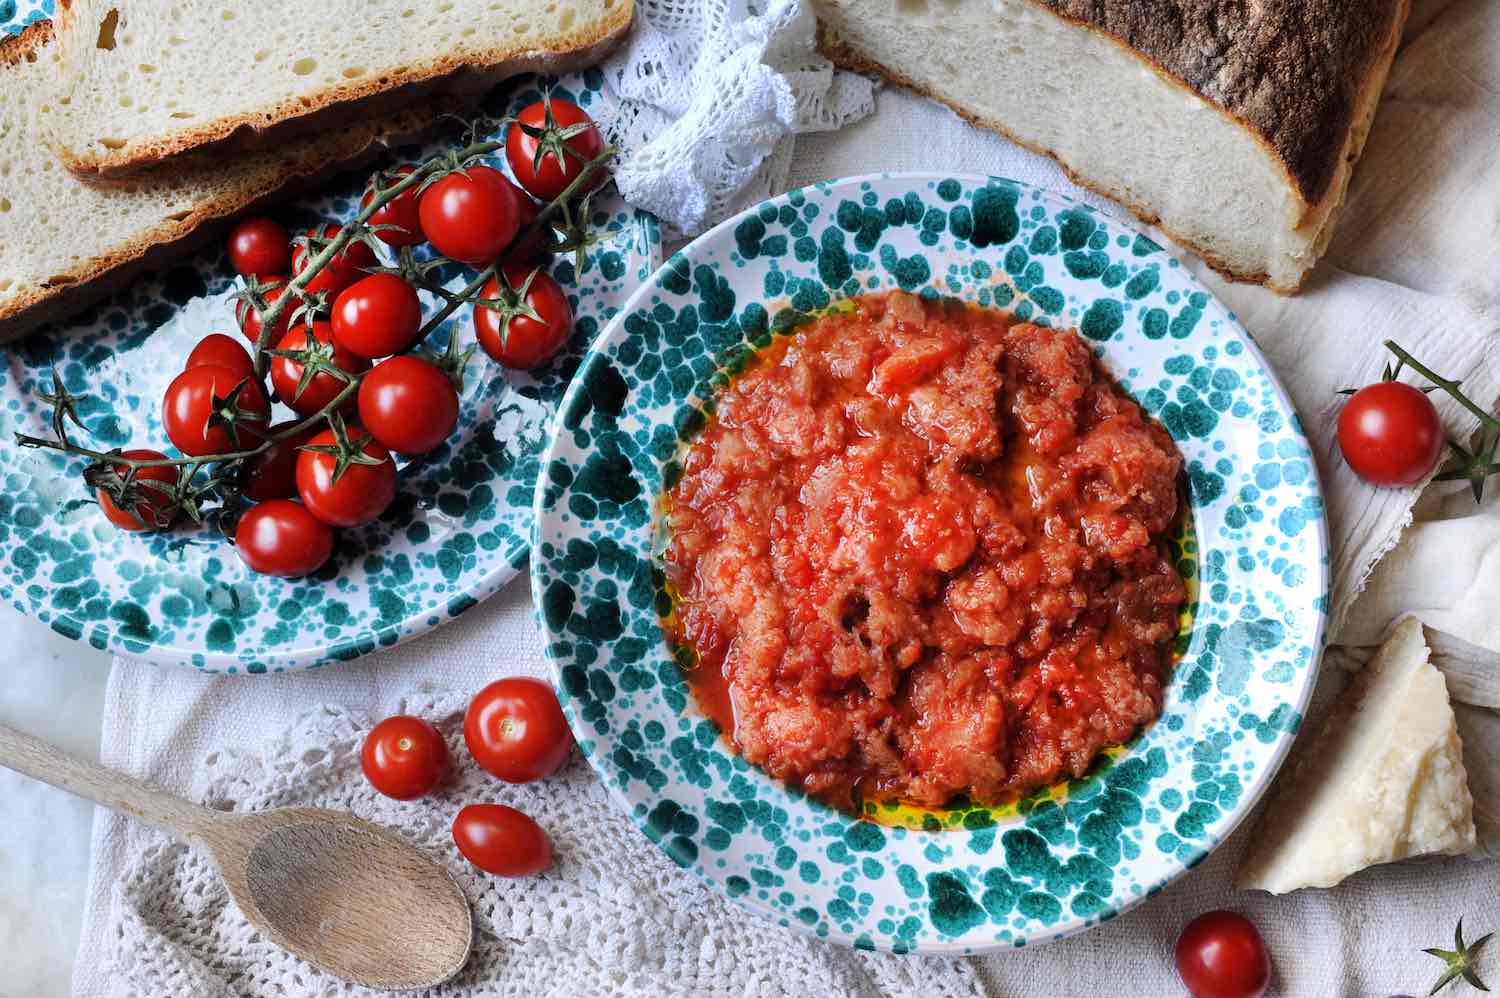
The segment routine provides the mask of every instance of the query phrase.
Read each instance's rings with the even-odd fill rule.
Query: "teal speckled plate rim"
[[[600,336],[558,410],[537,488],[532,585],[556,685],[582,750],[617,802],[672,859],[755,913],[821,938],[898,952],[974,953],[1059,939],[1114,918],[1195,866],[1231,833],[1269,786],[1295,736],[1321,664],[1328,589],[1328,540],[1316,467],[1289,398],[1246,331],[1173,257],[1126,223],[1056,194],[1001,178],[915,173],[860,177],[817,184],[767,201],[717,226],[667,261]],[[857,822],[789,790],[732,753],[689,696],[662,630],[657,505],[664,469],[699,424],[712,376],[746,339],[764,339],[784,295],[800,311],[818,311],[835,298],[897,286],[953,294],[1084,329],[1120,382],[1167,426],[1185,454],[1197,536],[1190,558],[1201,588],[1194,625],[1160,720],[1131,742],[1123,756],[1069,786],[1066,800],[1034,802],[1015,818],[984,818],[950,831],[924,832]],[[1228,451],[1249,442],[1254,455]]]

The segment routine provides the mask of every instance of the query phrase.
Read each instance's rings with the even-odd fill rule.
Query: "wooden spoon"
[[[472,913],[463,894],[447,870],[394,833],[346,814],[315,808],[282,808],[246,813],[219,812],[192,803],[144,783],[65,754],[44,742],[0,723],[0,765],[147,822],[202,850],[219,872],[232,898],[257,930],[299,958],[339,978],[376,989],[411,990],[434,986],[454,976],[467,961],[473,937]]]

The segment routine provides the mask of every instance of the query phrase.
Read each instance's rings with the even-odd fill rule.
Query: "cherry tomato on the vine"
[[[183,371],[168,385],[163,402],[162,421],[169,440],[186,455],[199,456],[250,448],[261,443],[269,419],[270,404],[259,384],[230,369],[215,365],[199,365]]]
[[[227,368],[246,378],[254,379],[254,368],[251,356],[241,343],[224,334],[214,333],[203,338],[189,354],[184,365],[184,369],[206,365],[215,365]]]
[[[546,870],[552,863],[551,844],[545,833],[535,821],[517,809],[501,804],[472,804],[460,809],[453,822],[453,836],[460,853],[477,868],[493,875],[507,877],[529,876]]]
[[[377,261],[373,251],[364,241],[354,240],[349,243],[324,266],[305,286],[304,290],[309,293],[324,291],[334,295],[365,275],[363,268],[376,266]],[[320,251],[309,252],[306,245],[294,245],[292,256],[292,271],[294,278],[301,275],[311,261]],[[331,240],[340,234],[342,226],[330,223],[309,231],[309,234],[319,235],[325,240]]]
[[[236,528],[235,542],[240,558],[255,572],[283,578],[298,578],[312,573],[322,566],[331,555],[334,543],[333,530],[299,503],[290,499],[272,499],[256,504],[241,517]]]
[[[542,226],[515,244],[505,255],[505,260],[526,263],[544,256],[543,248],[552,238],[550,229],[546,226]],[[516,196],[518,233],[523,232],[540,214],[540,206],[524,191],[512,183],[508,178],[504,178],[511,186]]]
[[[542,269],[534,273],[526,264],[506,263],[501,269],[507,285],[503,290],[497,278],[492,278],[482,287],[481,298],[488,299],[519,298],[521,290],[525,288],[524,304],[540,318],[533,318],[513,308],[502,307],[496,308],[476,303],[473,307],[474,325],[479,342],[487,354],[507,367],[529,370],[539,367],[551,360],[565,345],[573,327],[573,313],[566,295],[556,281]]]
[[[370,359],[396,354],[411,345],[421,325],[421,305],[416,290],[405,280],[395,274],[379,273],[362,278],[341,292],[334,303],[331,325],[335,342],[352,354]]]
[[[1179,975],[1193,998],[1258,998],[1265,993],[1271,977],[1271,963],[1261,936],[1254,924],[1238,913],[1220,910],[1206,913],[1195,918],[1184,927],[1175,947],[1175,961]]]
[[[605,148],[604,138],[590,116],[574,103],[559,98],[548,101],[538,101],[524,108],[509,127],[506,136],[506,158],[519,184],[537,198],[546,201],[554,200],[579,176],[585,164],[599,156]],[[599,169],[577,194],[582,194],[604,182],[607,174]],[[555,130],[553,137],[535,134],[546,130],[550,124]],[[544,147],[538,164],[539,145]],[[548,104],[552,118],[548,122]]]
[[[273,355],[269,368],[271,384],[277,397],[301,416],[309,416],[318,412],[347,387],[348,381],[325,369],[323,365],[332,365],[349,374],[358,374],[370,369],[370,360],[352,354],[335,343],[329,323],[318,321],[311,324],[311,337],[307,325],[301,324],[289,331],[276,346],[277,351],[297,351],[298,357]],[[305,371],[310,363],[317,371],[303,384]],[[353,395],[345,404],[352,409]]]
[[[521,783],[542,779],[559,769],[568,759],[573,743],[573,738],[553,689],[543,681],[527,677],[510,677],[493,682],[477,693],[465,712],[464,737],[470,752],[482,768],[508,782]]]
[[[1397,381],[1384,381],[1361,388],[1348,399],[1339,415],[1338,441],[1346,461],[1361,478],[1373,484],[1385,486],[1405,486],[1417,484],[1436,467],[1444,445],[1443,429],[1435,406],[1427,395],[1413,386]]]
[[[338,475],[338,459],[335,454],[309,449],[314,447],[337,448],[337,435],[333,429],[324,430],[312,438],[299,452],[296,473],[298,492],[304,504],[321,520],[333,526],[355,527],[378,518],[394,499],[397,489],[397,470],[388,450],[366,433],[356,428],[349,428],[350,452],[375,461],[373,465],[350,460]]]
[[[252,217],[237,223],[231,231],[228,246],[228,253],[231,264],[238,273],[247,277],[262,277],[285,273],[290,264],[291,255],[290,236],[285,228],[273,220],[263,217]]]
[[[300,447],[321,431],[321,427],[315,424],[297,435],[273,444],[269,449],[247,460],[243,465],[242,490],[247,499],[257,502],[274,499],[295,497],[297,493],[295,473]],[[302,419],[294,419],[271,425],[267,431],[269,436],[275,437],[291,429],[300,423]]]
[[[429,721],[409,715],[396,715],[382,720],[369,732],[362,746],[361,763],[366,780],[381,794],[399,800],[410,800],[425,795],[438,785],[450,772],[450,758],[446,744],[440,732]]]
[[[96,490],[97,498],[102,511],[111,524],[128,531],[152,531],[170,528],[176,513],[166,510],[171,502],[171,488],[177,484],[179,476],[178,467],[165,465],[138,468],[132,481],[133,504],[123,510],[103,488]],[[122,452],[123,457],[142,460],[163,460],[166,456],[160,452],[146,449],[133,449]],[[128,466],[119,463],[113,469],[123,477],[127,472]]]
[[[242,334],[253,344],[257,342],[262,328],[262,314],[244,297],[235,302],[236,320]],[[288,292],[287,279],[284,275],[260,279],[265,288],[260,294],[267,310]],[[289,326],[291,315],[297,304],[294,298],[282,312],[278,318],[267,341],[268,346],[273,346],[284,335]]]
[[[452,434],[459,417],[459,396],[448,376],[437,366],[418,357],[406,355],[389,358],[377,364],[362,381],[358,395],[359,420],[379,442],[391,450],[403,454],[421,454],[438,447]]]
[[[422,229],[434,248],[447,257],[477,267],[484,267],[496,259],[517,233],[519,206],[514,186],[497,169],[475,164],[444,176],[425,189],[420,200],[420,220]]]
[[[374,230],[376,237],[388,245],[397,247],[418,245],[426,239],[420,225],[418,184],[404,191],[371,214],[367,222],[373,226],[394,226],[395,228]],[[383,183],[386,188],[393,186],[416,169],[408,164],[396,168],[393,172],[397,176],[384,178]],[[367,189],[361,200],[361,210],[368,207],[374,197],[373,186]]]

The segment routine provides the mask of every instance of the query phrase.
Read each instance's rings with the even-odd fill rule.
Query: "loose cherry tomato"
[[[506,137],[506,157],[512,172],[522,187],[541,200],[550,201],[556,198],[578,177],[586,163],[598,157],[605,150],[603,137],[590,116],[574,103],[560,99],[536,101],[524,108],[509,127]],[[579,195],[603,183],[606,177],[605,171],[599,170],[591,178]],[[543,152],[538,160],[539,145]]]
[[[224,367],[245,378],[254,379],[254,368],[251,356],[239,342],[224,334],[214,333],[203,338],[188,355],[184,369],[205,365],[214,365]]]
[[[1351,468],[1365,481],[1381,486],[1408,486],[1418,483],[1434,469],[1441,455],[1444,444],[1443,429],[1435,406],[1427,395],[1413,386],[1398,381],[1384,381],[1364,387],[1349,398],[1339,416],[1338,437],[1340,447]]]
[[[199,456],[253,447],[262,440],[270,412],[270,404],[259,384],[228,368],[206,364],[188,368],[171,382],[164,396],[162,419],[167,435],[174,445],[186,455]]]
[[[566,343],[573,326],[572,309],[565,294],[555,280],[544,271],[537,271],[533,278],[531,268],[524,264],[506,263],[501,270],[507,285],[503,290],[497,278],[491,278],[483,287],[481,297],[486,299],[519,298],[520,290],[526,287],[525,304],[540,318],[533,318],[510,308],[492,308],[478,303],[473,306],[474,324],[478,340],[487,354],[507,367],[528,370],[536,368],[550,361]]]
[[[362,278],[341,292],[334,304],[331,323],[334,340],[349,353],[370,359],[394,355],[410,346],[420,328],[422,316],[421,305],[416,291],[408,282],[393,274],[379,273]]]
[[[385,796],[400,800],[408,800],[424,796],[445,779],[450,770],[450,758],[445,741],[434,725],[419,717],[398,715],[384,719],[372,729],[365,739],[361,754],[362,769],[371,786]]]
[[[1193,998],[1258,998],[1266,992],[1271,974],[1271,963],[1261,936],[1253,923],[1238,913],[1223,910],[1209,912],[1194,919],[1183,929],[1175,948],[1175,961],[1179,975]]]
[[[165,509],[171,503],[171,488],[177,484],[179,473],[176,466],[154,466],[138,468],[133,479],[131,492],[135,502],[123,510],[103,488],[96,490],[98,501],[105,516],[115,526],[128,531],[151,531],[170,528],[176,514]],[[158,451],[143,449],[131,449],[123,452],[122,456],[142,460],[163,460],[166,456]],[[114,470],[123,476],[129,470],[125,464],[114,465]]]
[[[348,462],[339,476],[335,476],[338,460],[336,454],[308,449],[315,447],[338,448],[337,435],[333,429],[324,430],[310,440],[299,453],[296,472],[298,492],[304,504],[319,519],[333,526],[354,527],[377,519],[393,501],[397,488],[397,471],[388,451],[371,436],[355,428],[348,430],[351,453],[374,459],[376,464]]]
[[[263,217],[252,217],[236,224],[229,237],[228,253],[231,264],[238,273],[247,277],[262,277],[285,273],[290,263],[291,256],[290,237],[285,228],[271,219]]]
[[[516,809],[503,804],[472,804],[460,809],[453,822],[453,837],[460,852],[472,865],[495,876],[518,877],[533,875],[545,870],[553,864],[551,844],[546,835],[533,819]]]
[[[370,360],[353,355],[335,342],[329,323],[319,321],[312,323],[310,339],[307,324],[298,324],[275,346],[278,351],[296,351],[299,357],[273,356],[269,368],[272,388],[279,399],[300,415],[309,416],[319,411],[347,387],[347,381],[325,369],[330,365],[350,374],[358,374],[370,369]],[[316,372],[304,383],[304,374],[310,364]],[[352,395],[348,404],[352,409]]]
[[[391,450],[403,454],[421,454],[438,447],[451,435],[457,423],[459,412],[458,394],[448,376],[434,364],[414,356],[407,355],[389,358],[377,364],[362,382],[358,395],[359,419],[379,442]]]
[[[327,291],[333,296],[365,275],[363,268],[376,266],[377,261],[373,251],[365,242],[356,240],[349,243],[336,255],[303,288],[308,293]],[[294,245],[292,253],[292,272],[294,277],[301,275],[311,260],[319,251],[310,253],[305,245]],[[341,226],[329,223],[308,233],[320,235],[325,240],[331,240],[341,232]]]
[[[308,442],[322,430],[316,423],[295,436],[274,444],[267,450],[246,461],[244,466],[243,493],[250,501],[261,502],[272,499],[291,498],[297,495],[296,479],[295,475],[300,446]],[[300,418],[271,425],[267,431],[269,436],[276,436],[289,430],[300,423]]]
[[[239,298],[235,304],[235,315],[242,334],[253,344],[257,342],[262,328],[261,314],[247,298]],[[265,290],[260,291],[260,296],[268,309],[288,292],[287,278],[283,276],[259,279]],[[272,346],[285,334],[289,326],[291,316],[297,304],[295,300],[282,311],[267,341]]]
[[[297,578],[313,573],[327,561],[333,550],[334,538],[332,529],[312,514],[302,504],[289,499],[273,499],[256,504],[241,517],[236,528],[235,544],[241,558],[254,572],[284,578]]]
[[[401,193],[371,214],[367,222],[373,226],[394,226],[398,228],[376,230],[376,237],[388,245],[396,247],[417,245],[424,241],[425,237],[421,228],[419,210],[420,196],[418,192],[418,184]],[[402,165],[391,171],[395,176],[385,176],[382,186],[389,188],[414,171],[415,167],[411,165]],[[366,190],[361,202],[361,210],[368,207],[374,195],[372,186]]]
[[[497,258],[517,233],[519,205],[515,189],[499,170],[478,164],[443,176],[423,192],[420,204],[420,224],[429,241],[442,255],[478,267],[486,266]]]
[[[471,702],[465,714],[464,737],[471,754],[484,769],[508,782],[523,783],[541,779],[553,773],[567,761],[573,744],[573,738],[552,687],[543,681],[527,677],[509,677],[492,683],[480,691]]]

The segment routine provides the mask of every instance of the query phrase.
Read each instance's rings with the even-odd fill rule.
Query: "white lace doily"
[[[461,728],[465,697],[455,694],[420,694],[401,703],[401,710],[434,720],[447,738],[457,772],[433,797],[408,803],[379,796],[362,777],[359,760],[362,741],[375,720],[333,705],[312,709],[288,732],[272,741],[265,756],[218,751],[202,761],[203,800],[211,806],[244,811],[299,804],[340,809],[397,830],[450,867],[472,903],[477,927],[475,951],[461,976],[432,994],[477,996],[720,995],[907,995],[925,998],[977,998],[982,992],[967,961],[893,956],[853,951],[797,934],[748,914],[672,863],[611,804],[590,768],[576,756],[560,774],[536,784],[511,787],[478,769],[463,744]],[[129,993],[154,996],[345,996],[375,994],[320,974],[253,932],[202,855],[155,834],[124,868],[113,890],[115,932],[103,943],[113,979]],[[464,803],[508,802],[536,818],[552,839],[556,865],[541,876],[513,880],[490,877],[470,867],[457,852],[449,833],[453,816]]]

